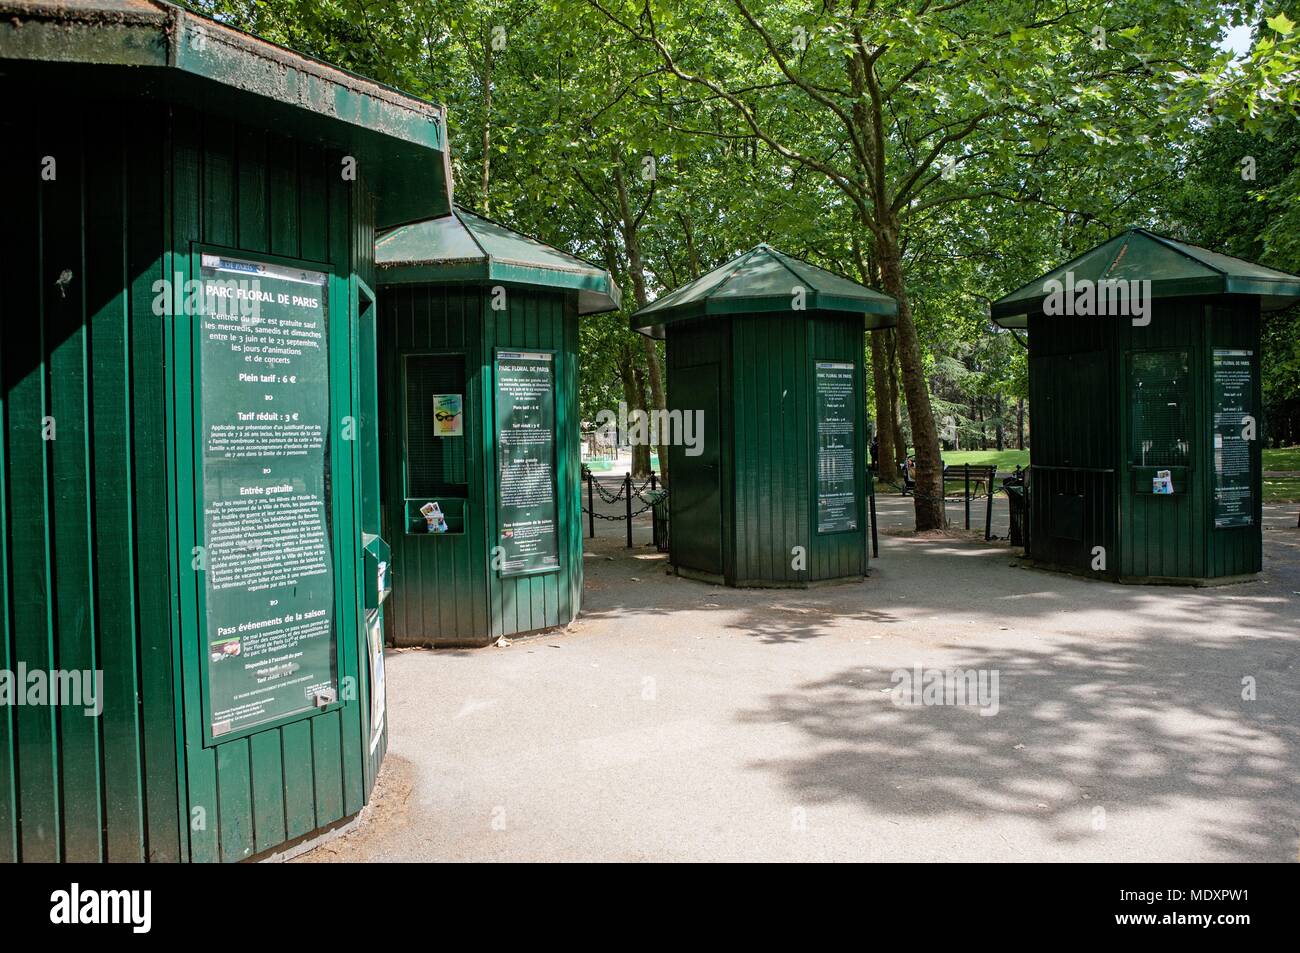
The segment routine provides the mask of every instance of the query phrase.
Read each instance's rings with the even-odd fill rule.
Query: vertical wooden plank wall
[[[387,286],[381,290],[379,332],[383,503],[394,563],[393,591],[384,619],[393,645],[482,645],[498,637],[571,622],[580,609],[582,585],[579,424],[577,418],[577,313],[573,294],[510,287],[505,312],[493,312],[485,288],[459,284],[446,286]],[[555,350],[556,354],[556,461],[560,570],[554,574],[503,579],[489,568],[489,555],[497,540],[494,352],[495,348]],[[405,524],[404,394],[403,361],[408,354],[460,354],[466,361],[465,424],[469,504],[465,535],[407,534]]]
[[[358,352],[353,267],[369,269],[369,253],[354,256],[355,242],[369,234],[370,225],[356,220],[373,212],[368,201],[351,193],[365,186],[343,182],[335,154],[262,132],[179,112],[173,131],[171,207],[172,269],[189,278],[191,243],[225,246],[234,253],[269,254],[316,262],[332,274],[329,290],[329,336],[331,383],[331,526],[339,645],[338,672],[342,684],[360,682],[362,602],[359,441],[341,439],[343,421],[359,417]],[[199,386],[195,363],[197,343],[191,324],[174,324],[172,395],[179,439],[172,455],[177,474],[176,564],[179,568],[178,605],[183,635],[183,699],[189,849],[192,860],[238,861],[342,819],[361,808],[365,791],[364,693],[345,693],[343,707],[282,726],[204,748],[201,697],[202,579],[189,569],[190,546],[200,543],[203,498],[195,476],[198,468]]]
[[[102,670],[101,716],[87,718],[81,706],[4,706],[0,711],[0,860],[130,861],[182,859],[168,594],[167,473],[164,467],[163,321],[153,314],[153,281],[163,277],[163,164],[158,131],[165,123],[161,109],[125,124],[117,117],[140,111],[87,111],[46,124],[31,106],[33,98],[17,97],[6,112],[3,163],[12,189],[4,241],[5,278],[0,284],[0,392],[5,438],[0,448],[0,583],[4,590],[1,662],[6,669]],[[54,178],[41,179],[44,157],[54,160]]]
[[[1114,322],[1064,319],[1040,315],[1030,316],[1029,369],[1035,426],[1031,450],[1032,472],[1030,557],[1048,563],[1090,572],[1093,548],[1102,545],[1108,554],[1105,577],[1118,575],[1121,557],[1117,534],[1117,499],[1124,455],[1118,419],[1120,377],[1118,335]],[[1082,518],[1080,538],[1074,538],[1074,530],[1053,523],[1061,497],[1081,498]]]
[[[815,487],[816,400],[813,362],[818,361],[852,362],[857,370],[857,395],[862,408],[863,329],[860,316],[839,317],[818,311],[792,318],[789,314],[742,315],[732,318],[732,469],[723,469],[723,483],[735,482],[734,512],[724,515],[724,535],[734,535],[734,559],[728,567],[728,581],[737,586],[783,584],[797,586],[811,582],[864,574],[867,559],[864,532],[820,535],[816,532]],[[864,429],[860,422],[856,435],[857,500],[860,521],[864,519],[865,463]],[[807,553],[807,571],[793,568],[793,547],[803,546]]]
[[[1150,325],[1137,327],[1122,319],[1109,323],[1117,329],[1120,355],[1117,361],[1121,399],[1118,427],[1120,460],[1119,510],[1121,550],[1120,575],[1129,578],[1200,578],[1206,575],[1208,473],[1202,463],[1205,458],[1205,445],[1210,439],[1208,380],[1202,370],[1207,333],[1204,298],[1155,300]],[[1186,492],[1168,496],[1153,495],[1129,462],[1133,398],[1130,369],[1133,353],[1148,350],[1182,350],[1190,353],[1189,466]]]
[[[393,554],[393,591],[385,606],[386,637],[395,645],[482,644],[490,631],[487,571],[486,510],[492,497],[485,483],[489,470],[484,459],[493,447],[484,437],[484,419],[491,405],[482,378],[491,371],[483,367],[480,318],[484,306],[482,290],[468,285],[436,289],[425,286],[389,286],[380,290],[379,320],[381,480],[387,535]],[[404,361],[409,354],[456,353],[465,359],[464,435],[469,498],[464,534],[432,535],[408,533],[405,523],[405,392]]]

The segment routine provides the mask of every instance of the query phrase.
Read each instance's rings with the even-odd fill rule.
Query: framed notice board
[[[856,367],[853,362],[814,362],[815,406],[816,530],[820,534],[854,531],[858,528],[856,454]]]
[[[195,254],[192,267],[198,283],[194,310],[199,425],[195,441],[202,481],[203,565],[202,674],[205,742],[215,743],[321,711],[338,703],[338,652],[331,534],[329,317],[330,277],[327,265],[203,248]]]
[[[497,462],[496,501],[500,575],[504,577],[554,572],[559,570],[555,428],[555,351],[495,350],[494,392]]]
[[[1215,348],[1212,353],[1213,475],[1213,511],[1215,528],[1250,526],[1254,523],[1254,485],[1251,462],[1251,440],[1247,436],[1254,424],[1253,400],[1254,388],[1254,356],[1252,350]]]

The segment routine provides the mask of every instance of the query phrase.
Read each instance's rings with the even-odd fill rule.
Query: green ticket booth
[[[583,584],[578,396],[578,317],[619,308],[620,293],[607,271],[456,206],[450,214],[384,231],[375,243],[379,288],[380,422],[383,535],[392,542],[393,594],[384,618],[390,645],[485,645],[500,637],[570,623],[580,610]]]
[[[445,117],[441,108],[157,0],[0,1],[0,161],[7,186],[0,306],[0,392],[5,432],[0,468],[0,576],[4,633],[0,646],[0,859],[12,861],[235,861],[276,852],[356,815],[368,798],[385,746],[381,616],[389,559],[380,534],[373,247],[376,227],[446,212]]]
[[[1027,555],[1034,563],[1120,581],[1207,584],[1248,578],[1262,569],[1261,533],[1260,314],[1300,302],[1300,278],[1134,227],[994,302],[991,316],[999,326],[1028,330],[1030,403],[1032,416]]]
[[[864,330],[893,326],[898,303],[892,298],[762,244],[700,278],[657,299],[632,317],[633,330],[666,340],[668,425],[677,432],[669,440],[669,559],[677,574],[733,586],[798,587],[865,576],[868,562],[865,453]]]

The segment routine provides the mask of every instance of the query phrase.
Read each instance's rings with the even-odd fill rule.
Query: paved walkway
[[[974,538],[911,539],[887,531],[910,524],[910,501],[881,498],[882,552],[867,582],[803,591],[732,591],[666,575],[664,559],[647,546],[626,550],[618,533],[589,543],[584,614],[570,629],[478,651],[394,651],[388,658],[391,743],[377,798],[355,831],[305,856],[309,860],[1060,860],[1121,861],[1296,860],[1300,842],[1300,540],[1292,504],[1267,510],[1266,571],[1257,583],[1214,589],[1127,587],[1019,568],[1009,549]],[[998,711],[988,717],[972,706],[899,707],[893,672],[914,668],[998,672]],[[1253,679],[1255,700],[1243,700],[1243,679]]]

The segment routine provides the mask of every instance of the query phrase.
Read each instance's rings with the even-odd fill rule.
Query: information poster
[[[1219,527],[1253,526],[1254,516],[1250,440],[1246,439],[1247,427],[1254,424],[1246,418],[1253,418],[1253,352],[1249,350],[1215,349],[1213,353],[1213,448],[1214,470],[1214,526]]]
[[[205,652],[208,675],[208,724],[213,738],[313,709],[337,698],[337,668],[327,493],[329,389],[326,276],[319,272],[206,254],[201,256],[200,359],[206,608]]]
[[[498,351],[496,357],[496,387],[495,404],[498,460],[497,513],[501,553],[500,574],[506,576],[552,571],[559,568],[558,550],[555,457],[554,356],[548,352]]]
[[[855,365],[851,363],[816,362],[815,366],[816,426],[817,533],[831,533],[855,530],[858,525],[855,461]]]
[[[434,426],[435,435],[440,437],[463,436],[463,394],[436,394],[432,396],[433,404]]]

